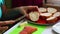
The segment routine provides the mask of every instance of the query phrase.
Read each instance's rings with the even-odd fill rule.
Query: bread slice
[[[57,9],[53,8],[47,8],[48,13],[53,13],[57,12]]]
[[[55,17],[59,17],[60,16],[60,12],[56,12],[56,14],[55,12],[53,16]]]
[[[45,12],[46,12],[46,8],[40,8],[38,9],[40,13]]]
[[[55,17],[50,17],[46,19],[48,23],[55,23],[57,20],[57,18]]]
[[[40,16],[48,18],[49,17],[53,15],[50,13],[40,13]]]
[[[29,14],[29,18],[33,21],[37,21],[39,18],[39,12],[30,12]]]

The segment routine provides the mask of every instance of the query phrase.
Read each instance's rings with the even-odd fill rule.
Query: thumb
[[[2,26],[4,27],[0,27],[0,31],[3,31],[8,29],[8,26]]]

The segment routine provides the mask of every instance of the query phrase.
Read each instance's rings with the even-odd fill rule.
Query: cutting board
[[[26,24],[28,26],[32,26],[37,28],[37,31],[36,31],[31,34],[40,34],[45,30],[46,26],[35,25],[30,23]],[[14,28],[15,29],[11,31],[10,34],[19,34],[19,32],[21,32],[24,28],[24,26],[16,26],[18,27]]]

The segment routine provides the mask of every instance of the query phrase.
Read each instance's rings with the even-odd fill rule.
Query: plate
[[[28,23],[31,23],[37,25],[47,26],[51,26],[55,24],[42,24],[31,21],[28,20]],[[56,21],[56,23],[57,23],[57,22]]]
[[[60,21],[52,27],[53,32],[60,34]]]

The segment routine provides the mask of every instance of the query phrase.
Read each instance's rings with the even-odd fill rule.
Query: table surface
[[[41,33],[44,34],[54,34],[54,32],[52,32],[52,26],[46,26],[45,30]],[[18,23],[10,29],[4,33],[2,34],[8,34],[12,31],[10,30],[14,30],[12,29],[15,28],[19,25],[20,22]],[[20,21],[22,22],[24,21]]]

